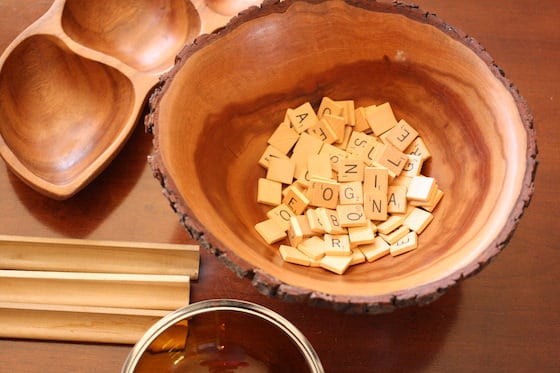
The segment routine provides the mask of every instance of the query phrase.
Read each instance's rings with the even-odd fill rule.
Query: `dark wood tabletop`
[[[317,351],[327,372],[560,372],[560,207],[558,195],[560,184],[560,8],[555,0],[472,0],[468,1],[416,0],[417,4],[480,41],[519,89],[533,111],[539,150],[539,165],[534,196],[508,246],[496,259],[479,274],[457,285],[435,302],[425,306],[405,308],[389,314],[375,315],[349,315],[299,304],[289,304],[259,294],[248,280],[238,278],[208,253],[201,252],[200,279],[191,285],[191,302],[212,298],[238,298],[265,305],[287,318],[305,334]],[[192,243],[165,199],[146,161],[152,149],[151,136],[139,125],[123,150],[102,174],[74,197],[65,201],[52,200],[31,190],[0,162],[0,234],[36,236],[179,243]],[[130,350],[131,345],[117,345],[0,339],[0,373],[50,372],[117,373]],[[52,0],[2,0],[0,4],[0,51],[48,8]]]

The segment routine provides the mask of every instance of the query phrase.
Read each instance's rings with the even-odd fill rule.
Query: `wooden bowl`
[[[174,0],[158,1],[152,0],[95,2],[82,0],[55,0],[50,9],[11,43],[0,58],[0,154],[9,166],[21,179],[41,193],[57,199],[69,198],[90,182],[112,159],[130,135],[142,110],[147,95],[162,73],[173,66],[177,52],[201,33],[209,32],[225,24],[236,10],[246,6],[249,0],[231,1],[229,8],[215,6],[215,10],[203,1]]]
[[[533,193],[537,151],[531,114],[524,100],[479,42],[415,6],[359,1],[290,0],[247,9],[222,30],[200,37],[182,51],[175,67],[167,74],[151,99],[152,111],[145,120],[154,133],[155,149],[150,162],[170,201],[188,231],[232,270],[249,280],[264,294],[290,301],[300,301],[350,312],[385,312],[405,305],[429,303],[462,279],[476,273],[505,247]],[[390,102],[398,118],[404,118],[417,129],[433,154],[426,173],[436,178],[445,196],[434,212],[434,220],[419,239],[419,249],[413,253],[354,266],[341,276],[319,269],[283,263],[276,246],[266,244],[252,226],[265,218],[266,209],[256,203],[256,181],[266,173],[257,163],[273,130],[283,119],[286,108],[294,108],[307,101],[317,108],[323,95],[337,100],[354,99],[358,106]]]

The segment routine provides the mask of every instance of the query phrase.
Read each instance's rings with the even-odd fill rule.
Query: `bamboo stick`
[[[135,344],[145,332],[159,319],[169,313],[169,311],[142,309],[95,307],[0,302],[0,338],[14,338],[90,342],[129,344]]]
[[[185,275],[197,280],[199,269],[199,245],[132,242],[106,241],[93,240],[0,235],[0,269],[55,271],[119,273],[152,274]]]
[[[173,310],[188,304],[190,292],[189,276],[166,275],[125,274],[29,271],[9,270],[0,270],[0,302],[39,304],[50,304],[76,306],[109,307],[144,309]]]

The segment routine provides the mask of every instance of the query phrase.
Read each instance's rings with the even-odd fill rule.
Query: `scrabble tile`
[[[350,266],[358,264],[364,263],[366,260],[365,256],[361,250],[357,248],[353,248],[355,249],[352,249],[352,253],[351,255],[352,259],[350,263]]]
[[[348,235],[350,242],[350,247],[354,248],[360,245],[368,244],[373,242],[375,237],[375,231],[373,227],[372,228],[372,223],[368,221],[365,226],[357,227],[352,227],[348,228]]]
[[[323,97],[320,104],[317,114],[319,118],[323,118],[325,115],[329,115],[340,116],[342,115],[344,109],[344,105],[336,102],[328,97]]]
[[[339,144],[343,142],[345,135],[346,122],[345,117],[334,115],[327,114],[323,116],[322,120],[326,121],[334,133],[335,133],[336,137],[335,143]]]
[[[347,229],[341,226],[340,219],[336,210],[319,207],[315,210],[315,214],[325,232],[331,234],[347,234]]]
[[[397,125],[397,121],[395,117],[392,108],[388,102],[383,104],[376,106],[366,111],[367,116],[367,120],[371,129],[376,136],[379,136]]]
[[[320,261],[320,266],[325,269],[337,274],[342,275],[347,270],[350,265],[352,261],[352,255],[346,256],[324,256]]]
[[[309,204],[309,200],[306,195],[295,186],[291,184],[286,190],[281,202],[286,205],[292,210],[294,214],[299,215],[303,213]]]
[[[396,126],[391,129],[387,132],[386,140],[394,146],[400,151],[404,151],[412,142],[418,135],[418,132],[409,124],[405,120],[401,119]]]
[[[388,216],[388,195],[378,190],[374,190],[368,193],[364,193],[364,212],[367,219],[377,221],[383,221],[387,220]]]
[[[334,181],[330,181],[311,178],[309,185],[308,192],[310,203],[310,205],[319,207],[323,207],[332,209],[336,207],[338,203],[339,191],[339,186],[338,182]]]
[[[288,154],[288,153],[299,139],[299,135],[291,125],[289,121],[285,121],[278,126],[268,140],[268,144],[273,146],[284,154]]]
[[[305,212],[309,226],[312,232],[316,234],[322,234],[326,233],[325,227],[324,227],[322,222],[317,215],[316,211],[317,210],[308,208]]]
[[[362,153],[363,150],[369,147],[369,145],[374,143],[376,141],[372,137],[362,132],[359,132],[354,130],[351,134],[346,150],[350,154],[358,156]]]
[[[351,250],[349,236],[347,235],[340,235],[324,234],[325,251],[325,255],[342,256],[347,256],[351,255],[352,251]]]
[[[359,247],[368,262],[372,262],[385,256],[390,254],[390,245],[380,237],[376,236],[374,240],[371,244],[364,245]]]
[[[432,194],[437,191],[437,185],[434,178],[430,177],[422,176],[416,176],[412,178],[412,179],[408,187],[407,194],[407,199],[411,200],[422,201],[428,201]]]
[[[290,159],[294,162],[296,166],[294,174],[297,175],[301,173],[301,169],[307,169],[308,156],[319,153],[324,143],[319,139],[305,132],[300,135],[300,136],[292,151],[292,155]]]
[[[308,219],[306,215],[299,215],[295,216],[297,223],[294,222],[292,217],[289,223],[294,224],[298,224],[304,238],[307,238],[312,236],[316,234],[316,233],[311,230]]]
[[[407,206],[407,186],[392,186],[394,185],[388,187],[388,194],[387,211],[390,213],[402,213],[406,212]]]
[[[413,231],[411,231],[402,238],[390,246],[390,255],[395,256],[400,255],[411,251],[417,248],[418,244],[417,233]]]
[[[331,162],[329,154],[325,153],[321,153],[317,154],[311,155],[308,158],[308,167],[307,165],[309,179],[315,177],[326,178],[331,179],[333,175],[332,171]]]
[[[354,181],[348,182],[339,183],[340,188],[339,191],[339,204],[361,204],[364,202],[363,197],[363,189],[361,181]]]
[[[293,180],[295,172],[295,164],[290,159],[276,158],[271,158],[269,162],[266,178],[270,180],[279,182],[285,184],[291,184]]]
[[[402,225],[393,231],[387,234],[380,234],[378,235],[382,238],[387,242],[392,245],[405,236],[410,232],[410,229],[406,226]]]
[[[263,168],[268,169],[268,166],[271,158],[278,158],[289,159],[289,157],[281,151],[271,145],[268,145],[263,153],[260,158],[258,162]]]
[[[429,212],[421,208],[415,207],[412,211],[404,220],[403,225],[406,225],[410,230],[414,231],[418,234],[421,234],[428,225],[433,219],[433,215]]]
[[[260,203],[273,206],[276,206],[280,204],[282,199],[282,185],[281,183],[264,178],[259,178],[257,186],[257,202]]]
[[[381,142],[377,140],[372,138],[373,140],[366,144],[359,154],[357,154],[355,158],[360,159],[368,166],[372,166],[376,161],[377,157],[378,159],[381,153],[382,154],[386,147],[386,145]]]
[[[253,227],[259,234],[268,244],[272,244],[282,240],[287,237],[286,231],[275,221],[271,219],[268,219],[258,223]]]
[[[357,204],[353,205],[338,205],[336,208],[340,221],[340,225],[343,227],[350,227],[363,226],[367,224],[367,219],[365,215],[363,205]]]
[[[413,206],[418,206],[429,212],[433,212],[433,211],[438,204],[442,198],[444,194],[442,190],[441,189],[437,189],[429,199],[429,200],[424,202],[422,201],[417,201],[413,200],[409,201],[409,204]]]
[[[353,127],[346,125],[344,129],[344,135],[342,141],[338,142],[337,141],[334,145],[339,148],[345,150],[347,149],[350,139],[351,135],[353,132]]]
[[[328,144],[331,144],[339,140],[339,136],[343,136],[343,131],[341,134],[339,129],[335,130],[329,123],[327,120],[321,119],[313,126],[307,129],[307,132],[313,136]]]
[[[378,233],[383,234],[387,234],[395,230],[396,229],[400,226],[401,226],[404,221],[405,217],[401,215],[391,215],[384,221],[377,224],[377,229]]]
[[[417,137],[405,150],[404,152],[407,154],[416,155],[421,157],[423,161],[425,161],[431,158],[431,154],[428,148],[425,143],[421,137]]]
[[[345,118],[347,126],[348,125],[354,127],[355,125],[355,104],[353,100],[344,100],[342,101],[335,101],[337,104],[342,106],[343,108],[341,115]]]
[[[363,181],[364,173],[364,163],[358,159],[353,159],[347,158],[339,161],[338,174],[338,181],[340,182]]]
[[[367,120],[366,115],[366,109],[363,107],[357,107],[359,108],[355,108],[355,120],[354,131],[362,132],[366,132],[371,130],[371,129]]]
[[[291,246],[296,247],[302,242],[304,238],[302,229],[297,218],[297,216],[293,216],[291,217],[290,218],[290,225],[287,231],[287,234],[288,240]]]
[[[381,152],[377,154],[374,162],[386,168],[397,176],[400,174],[405,165],[408,160],[408,157],[393,146],[389,144],[390,145],[386,145]]]
[[[423,160],[422,160],[421,156],[414,155],[410,154],[406,155],[408,159],[399,176],[400,177],[401,176],[412,177],[420,175],[423,164]]]
[[[326,154],[330,157],[329,158],[332,171],[338,171],[338,167],[341,160],[345,159],[347,156],[347,152],[330,144],[324,144],[321,149],[319,155]]]
[[[287,109],[287,115],[290,120],[292,127],[300,134],[317,123],[318,118],[314,110],[309,102],[307,102],[294,109]]]
[[[403,173],[400,173],[402,174],[396,177],[391,181],[391,185],[394,186],[403,186],[408,188],[408,186],[409,186],[413,176],[409,177],[410,176],[403,175]]]
[[[290,218],[295,215],[291,209],[285,204],[280,204],[267,212],[267,217],[273,220],[286,232],[290,226]]]
[[[280,245],[279,252],[283,260],[289,263],[291,263],[306,266],[310,266],[311,259],[295,247],[286,245]]]
[[[318,259],[322,258],[325,254],[325,243],[323,239],[317,236],[313,236],[304,240],[296,247],[306,255],[312,259]]]
[[[387,195],[389,181],[388,172],[387,168],[383,167],[365,167],[364,172],[363,189],[364,193],[370,193],[376,190],[381,192]]]

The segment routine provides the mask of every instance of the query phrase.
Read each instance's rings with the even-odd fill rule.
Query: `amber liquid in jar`
[[[134,373],[257,373],[309,372],[305,361],[292,341],[276,327],[256,317],[229,311],[224,311],[210,315],[201,314],[170,327],[154,340],[139,360]]]

